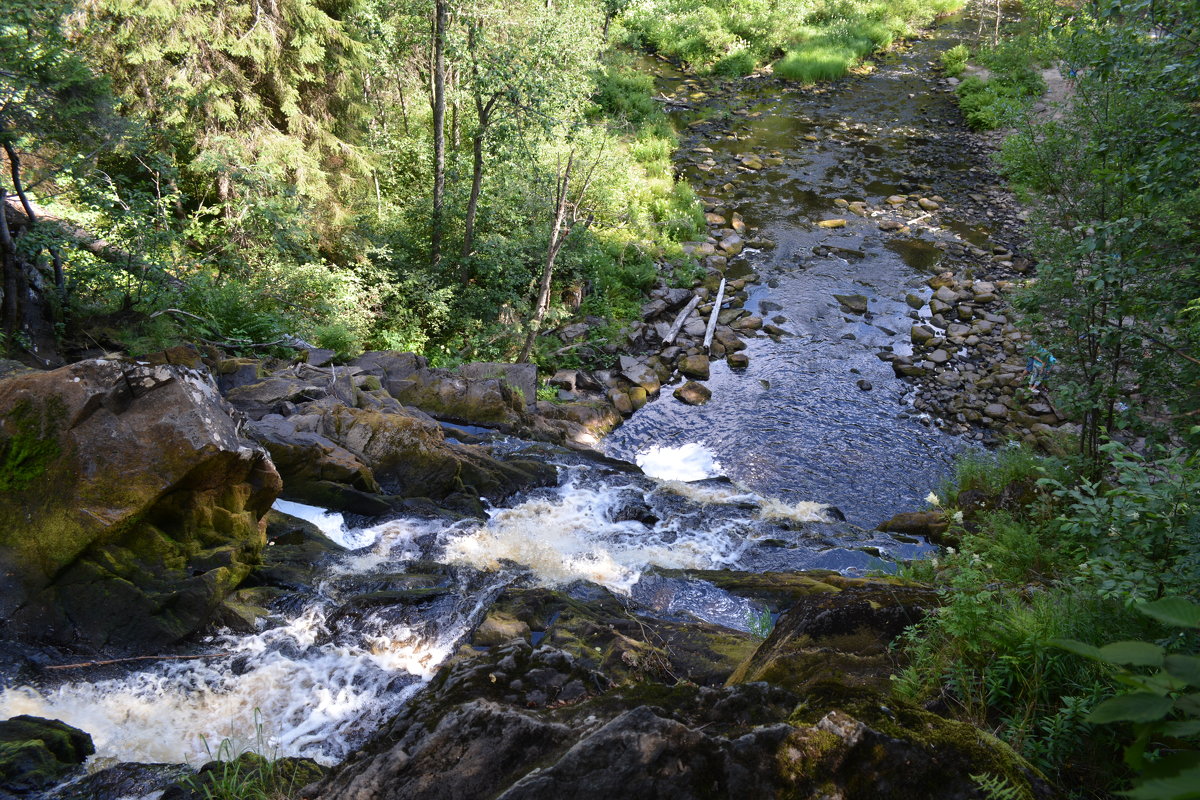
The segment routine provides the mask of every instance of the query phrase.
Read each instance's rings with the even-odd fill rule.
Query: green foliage
[[[1095,587],[1100,596],[1131,604],[1151,598],[1193,590],[1200,582],[1200,503],[1200,457],[1195,453],[1165,452],[1150,460],[1113,441],[1101,447],[1114,472],[1103,482],[1085,480],[1072,487],[1047,478],[1046,485],[1064,504],[1063,513],[1055,521],[1056,532],[1069,555],[1080,559],[1074,581]]]
[[[654,85],[653,76],[632,68],[619,65],[608,65],[595,76],[596,88],[593,99],[601,112],[611,119],[625,121],[635,129],[641,128],[648,122],[654,122],[661,114],[660,106],[653,100]]]
[[[362,351],[362,343],[358,335],[345,324],[340,322],[330,322],[316,327],[313,331],[313,340],[319,347],[336,351],[336,360],[343,361],[351,359]]]
[[[977,75],[968,76],[955,90],[961,110],[969,125],[978,130],[990,130],[1019,124],[1034,99],[1046,91],[1046,86],[1036,66],[1051,53],[1043,47],[1036,46],[1032,38],[1024,36],[979,49],[976,60],[989,71],[990,75],[986,80]],[[948,74],[957,75],[964,71],[968,52],[964,45],[958,45],[942,54],[942,65]]]
[[[1066,477],[1066,465],[1061,461],[1046,457],[1025,446],[1007,446],[994,451],[969,451],[955,460],[953,478],[939,489],[938,495],[950,505],[955,505],[959,493],[966,490],[977,490],[992,495],[998,494],[1011,484],[1036,481],[1048,475]]]
[[[1163,620],[1183,606],[1134,605],[1135,600],[1193,592],[1200,581],[1196,538],[1200,473],[1193,453],[1162,451],[1141,457],[1114,443],[1102,449],[1111,466],[1101,482],[1072,474],[1066,461],[1038,457],[1020,448],[1003,449],[993,456],[970,454],[958,466],[956,482],[943,491],[950,514],[963,491],[972,490],[996,501],[1012,486],[1022,486],[1023,504],[1006,510],[976,513],[951,529],[959,544],[936,559],[909,565],[908,574],[938,585],[945,604],[905,634],[903,648],[909,663],[895,677],[898,692],[919,699],[940,698],[961,718],[995,730],[1050,777],[1096,788],[1124,777],[1107,754],[1118,747],[1116,732],[1093,728],[1093,713],[1121,680],[1098,662],[1082,667],[1051,641],[1154,641],[1162,631],[1149,617]],[[1170,647],[1161,638],[1157,645],[1127,645],[1103,651],[1103,656],[1159,664],[1159,646]],[[1156,708],[1147,702],[1143,714]]]
[[[215,753],[210,749],[207,739],[203,740],[210,761],[195,775],[184,778],[181,783],[188,793],[189,800],[287,800],[308,784],[321,777],[323,773],[320,767],[308,759],[282,758],[262,755],[269,749],[258,708],[255,708],[255,749],[237,753],[231,739],[222,739]]]
[[[362,115],[353,81],[360,73],[362,45],[348,34],[336,6],[305,0],[286,0],[268,5],[211,3],[204,0],[173,0],[152,4],[114,0],[82,2],[76,19],[82,47],[93,66],[109,77],[127,115],[137,115],[170,135],[184,148],[176,152],[186,178],[217,197],[213,210],[232,215],[283,190],[313,201],[332,214],[338,204],[340,185],[365,166],[353,144]]]
[[[1200,342],[1200,326],[1186,308],[1200,293],[1200,274],[1182,254],[1196,252],[1200,234],[1193,222],[1200,210],[1199,123],[1193,104],[1200,81],[1200,51],[1190,44],[1197,32],[1198,7],[1195,0],[1170,0],[1160,4],[1102,2],[1077,15],[1060,37],[1060,48],[1073,91],[1061,118],[1030,127],[1006,143],[1002,160],[1009,177],[1024,188],[1035,209],[1033,254],[1039,261],[1038,279],[1019,299],[1033,333],[1060,361],[1053,386],[1058,406],[1083,422],[1082,451],[1098,465],[1104,432],[1132,426],[1161,440],[1184,431],[1200,369],[1190,357]]]
[[[774,72],[782,77],[807,83],[829,80],[844,75],[857,58],[857,54],[848,47],[833,45],[812,45],[800,50],[789,51],[786,56],[774,65]]]
[[[775,621],[769,609],[763,609],[747,612],[747,621],[750,634],[756,638],[764,640],[768,638],[774,627]]]
[[[105,81],[96,75],[71,47],[66,30],[65,16],[73,10],[73,4],[62,0],[33,0],[22,3],[4,3],[0,14],[0,143],[32,147],[54,147],[56,157],[43,166],[53,170],[60,169],[76,160],[74,151],[101,147],[107,135],[115,134],[118,126],[111,113],[111,98]]]
[[[986,774],[973,774],[969,777],[977,786],[987,800],[1025,800],[1027,793],[1022,787],[1013,783],[1007,776],[984,773]]]
[[[1099,647],[1064,638],[1052,642],[1055,646],[1098,663],[1117,667],[1115,678],[1125,689],[1097,704],[1086,720],[1094,724],[1131,723],[1136,736],[1125,749],[1125,762],[1139,774],[1131,790],[1119,794],[1143,800],[1183,800],[1200,797],[1200,655],[1200,605],[1181,597],[1168,597],[1136,606],[1137,611],[1167,625],[1190,631],[1171,638],[1167,647],[1144,641],[1122,641]]]
[[[725,77],[739,77],[751,74],[758,66],[758,61],[754,54],[748,49],[744,49],[725,56],[715,63],[712,69],[713,73]]]
[[[965,69],[967,61],[969,57],[969,51],[965,44],[960,43],[942,53],[939,58],[941,66],[946,75],[953,77],[960,75]]]

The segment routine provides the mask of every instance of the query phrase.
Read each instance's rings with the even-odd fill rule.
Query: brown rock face
[[[266,540],[259,523],[281,488],[281,480],[265,451],[246,440],[208,375],[186,367],[92,360],[48,372],[25,374],[0,382],[0,619],[9,636],[91,648],[123,650],[174,642],[206,625],[224,597],[248,574]]]
[[[888,642],[936,601],[935,592],[898,581],[852,579],[827,572],[755,575],[723,572],[697,574],[774,607],[790,604],[766,641],[720,626],[631,617],[616,598],[601,591],[584,600],[542,590],[507,590],[471,641],[396,718],[310,792],[321,800],[445,799],[484,797],[591,800],[704,800],[731,797],[864,800],[964,800],[981,796],[971,774],[1000,774],[1032,798],[1052,798],[1052,790],[1007,747],[964,724],[943,719],[890,695]]]

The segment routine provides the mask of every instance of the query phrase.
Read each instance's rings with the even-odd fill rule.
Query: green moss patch
[[[5,415],[3,424],[0,428],[0,492],[23,491],[44,474],[48,468],[60,455],[59,424],[65,415],[65,409],[58,398],[49,398],[37,406],[29,399],[22,399]]]

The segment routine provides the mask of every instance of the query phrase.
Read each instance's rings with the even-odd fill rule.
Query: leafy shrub
[[[1123,777],[1109,756],[1118,746],[1115,732],[1092,728],[1093,713],[1120,679],[1098,662],[1081,668],[1050,640],[1106,641],[1156,638],[1162,632],[1132,605],[1137,599],[1195,591],[1200,582],[1200,512],[1193,498],[1200,495],[1200,456],[1182,452],[1161,452],[1141,457],[1118,444],[1104,446],[1110,469],[1104,482],[1073,478],[1063,460],[1040,458],[1021,448],[968,456],[959,464],[955,482],[943,494],[950,502],[969,487],[991,494],[1014,482],[1029,484],[1040,475],[1036,488],[1042,499],[1023,511],[978,515],[969,529],[951,528],[960,545],[935,559],[907,566],[909,575],[935,583],[945,604],[905,634],[902,647],[910,662],[896,677],[896,690],[911,697],[943,700],[958,717],[995,730],[1049,776],[1097,787]]]
[[[969,57],[969,49],[963,44],[959,44],[941,53],[940,58],[941,66],[946,75],[953,77],[960,75],[965,69],[967,61]]]
[[[344,361],[353,357],[362,351],[362,342],[356,333],[343,323],[333,322],[316,327],[313,332],[314,342],[320,347],[335,351],[337,360]]]
[[[729,77],[738,77],[751,74],[758,67],[758,61],[750,50],[741,50],[724,57],[715,64],[712,70],[714,74]]]
[[[654,83],[651,75],[632,68],[613,65],[594,76],[596,87],[593,99],[601,111],[609,118],[626,121],[636,129],[661,112],[653,99]]]
[[[1097,663],[1117,667],[1116,678],[1126,689],[1098,704],[1086,718],[1092,724],[1132,723],[1136,736],[1125,749],[1125,763],[1140,774],[1130,791],[1120,793],[1138,800],[1186,800],[1200,797],[1200,661],[1197,635],[1200,631],[1200,606],[1182,597],[1166,597],[1135,607],[1138,612],[1168,625],[1188,631],[1173,638],[1172,644],[1181,644],[1186,652],[1172,652],[1160,645],[1144,641],[1122,641],[1099,647],[1068,639],[1053,640],[1052,644]]]
[[[938,494],[947,505],[955,506],[959,493],[966,490],[978,490],[990,495],[997,495],[1011,484],[1019,482],[1035,482],[1047,476],[1065,480],[1067,476],[1066,467],[1062,462],[1036,453],[1030,447],[1019,446],[1002,448],[995,451],[969,451],[956,460],[953,478],[938,489]]]
[[[837,78],[845,74],[855,59],[853,51],[841,46],[821,46],[817,45],[790,51],[774,65],[774,73],[788,79],[809,83]]]
[[[1113,441],[1100,448],[1109,457],[1114,474],[1105,482],[1083,480],[1072,487],[1050,478],[1043,482],[1066,506],[1055,522],[1056,531],[1070,555],[1079,561],[1075,582],[1093,586],[1100,596],[1131,604],[1156,597],[1193,591],[1200,582],[1200,503],[1200,455],[1178,451],[1160,453],[1157,459],[1150,460]]]
[[[956,89],[960,107],[969,125],[978,130],[990,130],[1013,124],[1017,118],[1030,104],[1033,98],[1045,92],[1046,86],[1039,72],[1033,66],[1037,55],[1033,50],[1022,46],[1023,40],[1013,40],[996,47],[981,51],[978,55],[980,61],[992,71],[992,76],[986,82],[977,76],[969,76]]]

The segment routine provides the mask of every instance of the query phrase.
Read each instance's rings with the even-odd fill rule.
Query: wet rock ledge
[[[767,640],[694,621],[684,624],[635,615],[604,590],[507,590],[458,655],[370,742],[302,796],[324,800],[370,800],[374,798],[633,798],[910,798],[983,798],[971,775],[1000,775],[1035,799],[1053,796],[1045,782],[1004,744],[971,727],[900,702],[889,695],[889,641],[935,602],[929,591],[887,580],[848,579],[833,573],[753,574],[694,573],[783,612]]]

